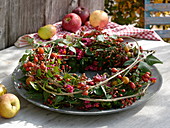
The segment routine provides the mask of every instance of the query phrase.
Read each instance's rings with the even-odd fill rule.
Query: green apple
[[[9,93],[5,94],[1,96],[0,97],[0,116],[2,116],[4,118],[11,118],[13,117],[19,112],[20,108],[20,102],[18,98],[18,97],[13,94]]]
[[[56,33],[56,31],[57,31],[55,26],[50,24],[44,26],[40,28],[39,27],[38,34],[41,39],[46,39],[44,40],[52,38]]]
[[[2,84],[0,84],[0,96],[5,95],[3,94],[7,93],[7,91],[6,87]]]

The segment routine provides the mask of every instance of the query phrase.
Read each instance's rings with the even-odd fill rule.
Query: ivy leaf
[[[141,61],[138,66],[138,67],[141,71],[145,73],[146,72],[152,72],[150,71],[151,67],[145,62]]]
[[[98,41],[104,42],[105,38],[104,39],[104,35],[98,35],[97,38]]]
[[[153,64],[160,63],[162,64],[163,62],[159,60],[159,59],[152,55],[151,55],[147,56],[147,58],[145,60],[147,64],[152,66]]]
[[[39,88],[34,82],[30,81],[30,85],[36,90],[37,90],[38,92]]]
[[[69,50],[75,53],[76,55],[76,50],[72,45],[71,47],[70,45]]]
[[[131,58],[131,59],[127,61],[122,65],[127,66],[131,64],[135,61],[135,58]]]

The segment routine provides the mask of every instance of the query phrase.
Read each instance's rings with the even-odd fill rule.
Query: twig
[[[147,89],[150,85],[150,83],[146,84],[148,85],[143,89],[143,91],[132,95],[121,97],[116,98],[112,99],[101,99],[87,98],[79,98],[79,99],[87,101],[92,101],[105,102],[111,102],[120,100],[134,97],[144,95]]]

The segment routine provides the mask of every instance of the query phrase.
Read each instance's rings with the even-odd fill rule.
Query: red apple
[[[18,97],[13,94],[8,93],[6,94],[5,94],[1,96],[0,97],[0,116],[4,117],[5,118],[11,118],[15,116],[18,112],[20,109],[20,102],[18,98]]]
[[[95,27],[104,28],[108,23],[109,20],[108,15],[107,13],[101,10],[95,10],[97,11],[93,11],[90,15],[90,19],[89,17],[90,23],[93,27]]]
[[[78,29],[79,31],[79,27],[80,28],[82,23],[81,19],[77,14],[73,13],[70,13],[66,15],[62,20],[62,25],[63,29],[68,30],[66,31],[74,32],[75,33]]]
[[[90,14],[89,10],[86,8],[78,6],[78,7],[73,10],[72,13],[75,13],[80,16],[81,19],[83,24],[85,24],[86,21],[88,21]]]

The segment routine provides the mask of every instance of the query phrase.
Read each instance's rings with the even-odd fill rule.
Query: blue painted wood
[[[145,20],[144,25],[145,28],[150,29],[150,26],[153,25],[170,25],[170,17],[152,17],[150,16],[150,12],[155,12],[166,11],[170,11],[170,4],[168,3],[160,3],[156,4],[149,2],[152,0],[145,0],[144,7],[145,8],[144,15]],[[170,30],[157,30],[156,32],[163,38],[170,38]]]
[[[157,34],[161,36],[163,38],[170,38],[170,30],[155,30]]]
[[[163,11],[170,11],[170,3],[162,3],[158,4],[145,4],[145,11],[152,11],[156,12]]]
[[[147,25],[151,24],[149,25],[170,25],[170,17],[147,17],[145,20],[145,24]]]

